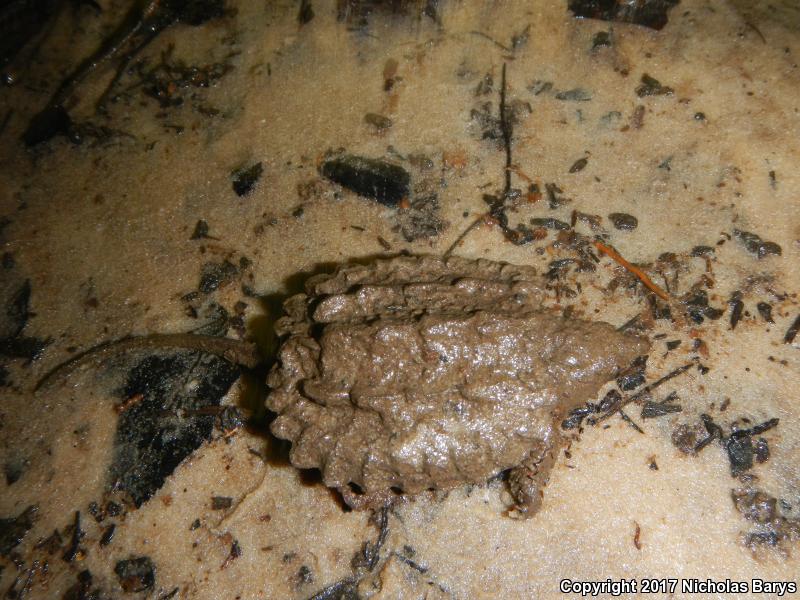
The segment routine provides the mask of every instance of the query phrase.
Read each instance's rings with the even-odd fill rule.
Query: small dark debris
[[[67,589],[61,600],[98,600],[102,597],[99,591],[92,589],[93,583],[93,577],[90,571],[87,569],[78,573],[76,578],[77,582]]]
[[[616,229],[630,231],[635,229],[638,225],[638,219],[630,214],[624,213],[612,213],[607,216]]]
[[[145,591],[153,587],[155,583],[155,566],[149,557],[145,556],[118,561],[114,570],[124,591],[128,593],[141,592]]]
[[[491,73],[486,73],[482,79],[479,82],[475,90],[475,96],[481,96],[491,94],[494,90],[494,81],[493,77]]]
[[[298,14],[298,21],[300,25],[304,25],[310,22],[314,17],[315,13],[311,4],[311,0],[301,0],[300,4],[300,8]]]
[[[530,218],[530,224],[535,227],[543,227],[548,229],[559,230],[570,230],[570,225],[563,221],[553,218]]]
[[[310,568],[306,565],[302,565],[299,569],[296,578],[299,585],[304,585],[308,584],[313,583],[314,579],[313,574]]]
[[[238,540],[234,539],[231,544],[228,556],[226,558],[222,566],[223,569],[227,567],[231,562],[239,558],[242,554],[241,547]]]
[[[736,489],[731,492],[734,505],[744,518],[757,523],[764,524],[771,522],[776,517],[777,511],[776,505],[777,503],[776,499],[759,490],[747,489]]]
[[[702,122],[706,121],[706,117],[705,113],[701,112],[696,112],[694,115],[694,120]]]
[[[116,517],[122,514],[122,506],[116,502],[110,501],[106,504],[105,512],[108,516],[112,517]]]
[[[783,339],[784,343],[789,344],[793,343],[797,335],[798,331],[800,331],[800,315],[798,315],[792,323],[786,332]]]
[[[523,30],[516,34],[513,34],[511,38],[511,46],[512,50],[516,50],[526,45],[529,39],[531,26],[529,23]]]
[[[688,316],[696,323],[701,324],[706,317],[712,320],[719,319],[724,312],[722,309],[715,308],[708,305],[708,295],[706,291],[702,290],[696,290],[689,295],[684,301]]]
[[[568,203],[572,200],[563,196],[563,190],[554,183],[547,183],[545,185],[549,206],[552,210]]]
[[[579,159],[575,161],[569,169],[569,173],[576,173],[581,171],[587,166],[588,162],[588,158],[584,157]]]
[[[406,241],[411,242],[421,239],[427,239],[437,236],[444,230],[446,225],[440,215],[440,205],[437,193],[419,195],[411,201],[409,205],[398,210],[396,217],[401,233]],[[379,243],[383,244],[380,237]],[[389,251],[390,247],[385,249]]]
[[[6,302],[4,319],[0,320],[0,337],[7,339],[15,338],[20,336],[28,321],[31,314],[29,309],[31,293],[31,285],[29,280],[25,280],[17,286],[15,291],[11,292]]]
[[[310,597],[308,600],[359,600],[358,587],[358,580],[354,578],[346,578],[328,586]]]
[[[773,189],[777,189],[777,184],[776,173],[774,170],[770,170],[768,174],[769,178],[770,186]]]
[[[556,100],[567,101],[590,101],[592,98],[592,93],[582,88],[574,88],[566,91],[558,92],[555,96]]]
[[[644,384],[645,380],[645,371],[648,356],[644,355],[638,357],[625,369],[617,376],[616,381],[619,388],[624,391],[630,391]]]
[[[379,131],[383,131],[388,129],[392,127],[393,123],[391,119],[382,115],[374,113],[367,113],[364,118],[365,123],[369,124]]]
[[[33,526],[38,510],[37,505],[30,505],[21,513],[18,516],[9,518],[0,518],[0,556],[7,557],[16,546],[20,544],[29,531]]]
[[[551,261],[548,265],[547,277],[551,280],[559,279],[565,275],[571,265],[577,262],[576,259],[568,258]]]
[[[640,434],[644,434],[644,432],[639,425],[634,422],[622,409],[619,409],[619,414],[623,421]]]
[[[248,195],[254,188],[263,173],[263,165],[260,161],[250,166],[240,168],[231,172],[232,183],[232,187],[237,196],[242,197]]]
[[[54,530],[51,535],[37,542],[35,546],[36,549],[42,549],[50,555],[54,555],[60,551],[63,545],[63,538],[61,534],[58,530]]]
[[[770,456],[770,451],[768,443],[765,438],[759,438],[755,443],[754,450],[755,460],[760,464],[767,462]]]
[[[27,466],[27,461],[22,458],[19,457],[15,458],[10,458],[3,464],[3,472],[7,485],[10,486],[17,482],[21,478],[25,471]],[[2,385],[2,378],[0,375],[0,388]]]
[[[395,556],[403,563],[407,566],[416,571],[420,573],[424,574],[428,572],[428,567],[423,566],[411,559],[401,554],[395,553]]]
[[[111,543],[115,534],[116,526],[115,524],[111,524],[104,529],[99,542],[101,546],[106,546]]]
[[[603,47],[609,47],[612,45],[610,32],[606,31],[598,31],[594,36],[592,40],[592,50],[597,50]]]
[[[731,471],[731,475],[735,477],[752,468],[754,455],[752,439],[748,431],[734,431],[727,439],[725,445],[729,458]]]
[[[650,470],[657,471],[659,470],[659,468],[656,461],[655,456],[653,456],[649,458],[648,466]]]
[[[220,287],[232,281],[238,275],[238,270],[235,265],[226,260],[219,263],[208,262],[203,265],[198,290],[204,294],[209,294],[215,291]]]
[[[621,404],[622,397],[619,391],[615,389],[611,389],[606,394],[599,404],[598,409],[601,413],[606,413],[610,411]]]
[[[700,245],[693,248],[690,253],[692,257],[703,257],[710,256],[714,254],[715,250],[714,248],[709,246]]]
[[[599,231],[602,226],[602,218],[600,215],[596,215],[573,210],[571,217],[571,223],[573,227],[579,221],[588,225],[594,231]]]
[[[747,251],[755,255],[760,259],[770,255],[782,255],[782,248],[777,243],[762,240],[761,237],[754,233],[735,229],[733,233],[739,242],[742,243]]]
[[[76,511],[73,523],[71,526],[71,538],[70,542],[62,556],[63,560],[68,563],[73,562],[78,556],[84,554],[79,544],[85,535],[85,533],[81,528],[81,518],[80,511]]]
[[[712,440],[702,423],[696,423],[692,424],[680,424],[673,432],[671,438],[673,445],[681,452],[688,455],[695,455],[706,445],[705,440]]]
[[[674,350],[680,346],[682,342],[681,340],[670,340],[666,342],[666,344],[667,350],[671,351]]]
[[[553,84],[549,81],[536,80],[526,87],[526,88],[536,96],[549,91],[553,88]]]
[[[410,192],[410,174],[400,166],[378,159],[374,159],[352,155],[345,155],[325,162],[321,168],[321,174],[328,179],[352,191],[361,196],[373,199],[384,205],[394,207],[404,198],[408,197]]]
[[[777,418],[773,418],[753,427],[748,430],[749,434],[754,435],[758,435],[774,428],[778,425],[780,420]]]
[[[635,130],[638,130],[642,128],[644,124],[644,119],[646,110],[643,105],[638,105],[634,110],[630,118],[630,123],[629,127]]]
[[[189,528],[190,531],[193,531],[197,529],[201,526],[201,522],[199,518],[196,518],[191,524]]]
[[[590,405],[577,408],[572,411],[567,418],[562,421],[561,426],[562,428],[567,430],[576,429],[580,426],[585,418],[596,411],[595,407]]]
[[[645,419],[661,417],[662,416],[673,413],[681,412],[682,408],[680,405],[663,402],[646,401],[641,412],[641,418]]]
[[[29,148],[50,140],[56,136],[63,135],[69,139],[74,143],[80,143],[74,132],[75,128],[74,123],[65,109],[59,105],[50,105],[32,117],[27,128],[22,137],[24,144]]]
[[[233,503],[233,499],[230,497],[218,496],[214,496],[211,500],[211,506],[212,510],[222,510],[227,509],[231,507]]]
[[[636,24],[658,30],[662,29],[668,21],[668,13],[670,9],[678,4],[680,0],[645,0],[641,1],[597,0],[570,0],[568,6],[570,11],[578,18],[588,18]]]
[[[204,239],[209,237],[209,226],[206,221],[201,219],[197,221],[193,232],[190,238],[190,240]]]
[[[766,302],[761,301],[757,305],[757,309],[760,315],[766,322],[775,324],[772,315],[772,305]]]
[[[735,329],[743,314],[744,310],[744,304],[741,299],[742,295],[740,291],[734,291],[728,302],[730,309],[730,320],[731,330]]]
[[[664,86],[656,79],[647,74],[643,74],[641,80],[641,85],[636,88],[636,95],[639,97],[643,97],[659,95],[672,95],[675,91],[670,87]]]
[[[0,259],[0,263],[3,269],[9,270],[14,268],[16,263],[13,253],[9,252],[4,252],[2,255],[2,259]]]

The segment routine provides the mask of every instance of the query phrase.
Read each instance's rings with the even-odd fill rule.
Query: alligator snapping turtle
[[[427,257],[399,257],[362,265],[344,265],[331,275],[314,276],[307,281],[306,292],[289,298],[275,330],[284,338],[268,381],[271,391],[265,403],[277,415],[270,428],[277,437],[291,441],[290,461],[297,468],[318,468],[327,487],[338,488],[348,502],[357,506],[396,493],[413,494],[428,489],[447,489],[469,483],[480,483],[510,468],[509,487],[519,514],[530,517],[541,504],[542,490],[563,441],[557,426],[567,413],[594,396],[616,372],[649,349],[649,341],[619,332],[608,323],[562,318],[542,309],[544,281],[532,268],[485,260]]]

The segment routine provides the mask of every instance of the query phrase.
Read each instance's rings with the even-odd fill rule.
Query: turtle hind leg
[[[551,471],[554,465],[563,441],[558,435],[556,440],[542,441],[534,447],[520,464],[510,470],[507,481],[510,494],[514,500],[514,504],[509,511],[509,516],[520,518],[530,518],[539,510],[542,504],[544,493],[544,488],[548,483]]]

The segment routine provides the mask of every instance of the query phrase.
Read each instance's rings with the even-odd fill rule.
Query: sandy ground
[[[81,85],[67,107],[84,140],[76,146],[62,136],[28,149],[19,137],[60,81],[114,28],[126,8],[109,2],[100,14],[83,5],[61,11],[16,84],[0,91],[0,210],[6,338],[47,342],[35,360],[3,356],[0,414],[0,517],[0,590],[10,598],[496,598],[559,597],[560,580],[678,579],[674,597],[732,597],[681,592],[684,579],[797,581],[800,502],[799,340],[783,341],[800,310],[800,212],[798,206],[800,11],[790,2],[683,0],[660,31],[622,23],[575,19],[562,2],[440,2],[435,13],[414,2],[399,10],[337,11],[336,3],[312,1],[313,18],[301,25],[296,2],[229,2],[226,14],[199,26],[174,24],[139,54],[118,84],[105,116],[94,105],[114,74],[103,67]],[[574,212],[601,216],[595,225],[577,215],[574,231],[604,240],[671,294],[673,319],[655,319],[644,287],[606,255],[587,273],[571,267],[552,285],[547,307],[621,325],[634,316],[655,343],[645,371],[649,383],[688,362],[694,367],[651,393],[655,402],[675,391],[681,411],[643,420],[639,404],[625,410],[641,432],[618,417],[566,432],[574,439],[555,467],[540,512],[527,521],[508,518],[503,481],[414,497],[376,514],[346,511],[337,495],[286,462],[286,450],[265,432],[263,369],[243,376],[194,352],[133,351],[33,393],[38,378],[83,349],[129,335],[203,331],[257,339],[268,362],[276,344],[269,330],[283,296],[299,289],[305,275],[347,260],[409,252],[442,254],[477,220],[454,253],[533,265],[546,273],[554,260],[576,256],[557,232],[530,221],[550,217],[570,223]],[[411,173],[411,202],[388,208],[322,178],[320,162],[339,151],[392,161]],[[517,247],[487,218],[485,197],[504,189],[506,154],[495,134],[506,66],[505,104],[513,118],[510,225],[525,224],[540,238]],[[769,447],[769,458],[732,477],[729,434],[778,418],[778,426],[751,436]],[[209,425],[167,469],[179,424],[144,429],[137,410],[162,411],[145,419],[198,419]],[[138,475],[135,444],[156,448],[164,476],[135,502],[130,493]],[[674,432],[684,425],[699,429],[703,413],[720,427],[721,436],[695,454],[680,451]],[[692,321],[676,300],[700,289],[722,316]],[[769,524],[733,503],[732,490],[747,490],[774,505]],[[182,403],[194,397],[239,409],[231,421],[218,411],[197,418]],[[263,170],[249,193],[236,195],[231,174],[260,162]],[[609,213],[633,214],[639,222],[633,231],[614,228]],[[782,253],[761,252],[735,231],[753,232]],[[206,88],[185,74],[192,66],[212,77]],[[734,297],[744,302],[742,316],[733,329]],[[150,395],[167,403],[155,408],[142,401]],[[756,307],[769,303],[773,323]]]

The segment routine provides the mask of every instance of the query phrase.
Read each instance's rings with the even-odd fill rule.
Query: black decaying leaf
[[[369,198],[387,206],[396,206],[404,198],[409,197],[410,187],[410,175],[405,169],[392,163],[379,159],[375,159],[352,155],[346,155],[325,161],[321,168],[321,174],[328,179],[352,191],[361,196]]]
[[[138,507],[153,495],[178,465],[206,440],[211,439],[216,417],[207,410],[198,410],[219,406],[222,398],[239,375],[239,368],[216,356],[188,351],[162,356],[148,356],[137,363],[129,372],[122,396],[125,400],[141,395],[141,399],[132,405],[120,415],[115,438],[113,459],[110,468],[110,479],[113,488],[127,492]],[[187,389],[186,383],[190,380],[198,381],[199,385]]]
[[[680,0],[570,0],[568,5],[569,9],[578,18],[590,18],[636,24],[658,30],[662,29],[668,21],[668,13],[670,9],[678,4]]]

